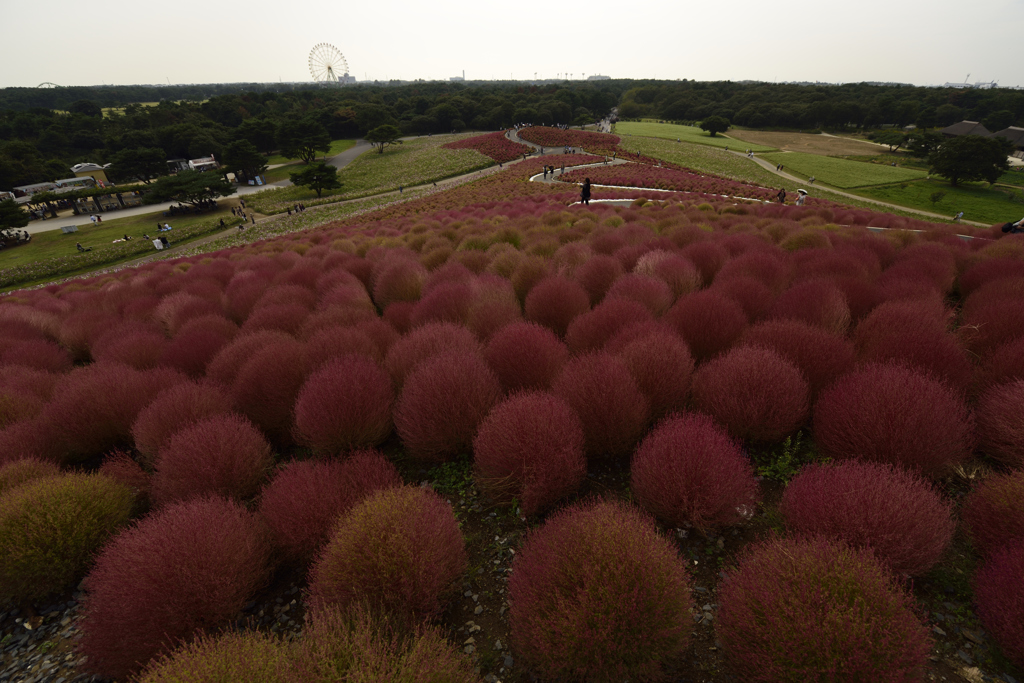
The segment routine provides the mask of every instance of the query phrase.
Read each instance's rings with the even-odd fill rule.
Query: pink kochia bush
[[[586,475],[586,461],[583,450],[583,430],[578,416],[564,401],[550,394],[534,392],[515,394],[495,407],[481,424],[474,440],[474,471],[476,480],[483,490],[496,498],[506,500],[513,498],[519,499],[523,514],[531,516],[539,513],[561,498],[577,490]]]
[[[727,663],[739,680],[754,683],[803,682],[813,680],[852,681],[877,681],[883,683],[908,683],[921,680],[931,643],[926,627],[915,616],[913,599],[868,550],[854,550],[841,541],[820,539],[771,540],[747,550],[737,570],[721,584],[718,597],[720,606],[716,631],[726,653]]]
[[[981,450],[991,457],[1011,467],[1024,468],[1024,408],[1024,380],[1018,380],[991,387],[980,397],[976,414]]]
[[[539,390],[548,389],[561,370],[569,355],[568,347],[549,329],[536,323],[515,322],[499,330],[492,336],[485,349],[484,356],[491,369],[496,373],[504,389],[510,391],[534,389]]]
[[[578,353],[598,350],[622,328],[633,323],[654,319],[648,309],[638,302],[629,299],[607,299],[588,312],[575,318],[567,330],[565,340],[571,351]]]
[[[529,292],[525,300],[524,311],[527,319],[537,322],[551,329],[560,337],[564,336],[569,325],[576,317],[590,310],[590,300],[586,290],[574,280],[559,276],[549,276],[539,281]]]
[[[671,412],[683,409],[690,389],[693,361],[684,341],[668,329],[652,329],[623,344],[615,353],[623,359],[642,392],[649,399],[652,418],[657,419]]]
[[[270,544],[256,518],[242,507],[217,497],[178,503],[140,521],[105,547],[87,578],[80,649],[88,658],[88,669],[101,676],[122,679],[144,666],[151,658],[191,639],[198,629],[216,629],[234,619],[245,604],[269,579]]]
[[[880,463],[846,461],[824,466],[811,466],[801,471],[788,485],[782,498],[781,511],[790,531],[807,536],[823,536],[840,539],[855,547],[872,549],[878,559],[900,575],[920,576],[926,573],[939,559],[951,541],[954,529],[950,506],[931,485],[917,474]]]
[[[337,605],[342,610],[360,602],[415,620],[436,615],[443,609],[442,599],[465,569],[467,561],[463,538],[451,506],[430,489],[406,486],[379,491],[361,502],[340,518],[328,544],[311,570],[310,581],[311,602],[313,606]]]
[[[673,326],[687,343],[691,353],[696,361],[703,362],[724,351],[740,336],[747,324],[747,319],[740,305],[725,296],[713,291],[701,291],[683,297],[665,314],[664,320]]]
[[[1008,473],[991,475],[985,479],[970,493],[965,502],[962,514],[974,546],[981,555],[990,555],[1016,540],[1024,541],[1024,471],[1015,470]]]
[[[821,394],[815,406],[813,418],[815,441],[823,454],[836,459],[860,459],[891,464],[916,470],[929,477],[940,476],[970,455],[974,444],[973,421],[961,396],[943,383],[925,374],[901,365],[890,364],[870,364],[843,376]]]
[[[641,507],[673,526],[680,527],[689,524],[703,531],[734,525],[752,517],[760,495],[750,463],[743,455],[737,442],[706,415],[688,413],[667,417],[642,442],[633,457],[631,468],[631,489]]]
[[[777,441],[799,429],[807,419],[809,410],[809,388],[800,371],[791,363],[773,351],[755,347],[738,347],[700,367],[694,375],[693,386],[693,404],[699,410],[707,413],[723,424],[737,438],[768,442]]]
[[[160,392],[152,402],[139,413],[132,426],[135,445],[144,462],[151,465],[159,452],[169,441],[171,436],[180,429],[206,418],[231,412],[231,403],[224,391],[216,385],[187,381],[167,388]]]
[[[621,503],[599,501],[573,506],[557,513],[529,535],[515,559],[509,585],[511,639],[518,657],[528,668],[546,680],[581,680],[603,682],[664,680],[665,670],[686,655],[692,622],[689,578],[673,544],[658,533],[652,518]]]
[[[477,427],[500,397],[501,389],[498,379],[478,354],[441,354],[426,361],[409,374],[395,408],[394,418],[396,429],[410,455],[419,460],[441,462],[469,449]]]
[[[390,378],[376,362],[364,356],[348,355],[330,361],[312,374],[299,392],[295,406],[295,429],[297,442],[312,448],[315,452],[329,454],[353,449],[372,447],[382,442],[392,432],[392,409],[394,394]]]
[[[235,414],[213,416],[188,426],[174,434],[156,458],[152,494],[154,504],[162,506],[182,500],[214,494],[244,502],[254,496],[273,465],[273,457],[270,446],[262,434],[245,417]]]
[[[628,454],[641,436],[648,423],[650,409],[649,402],[641,392],[623,360],[609,353],[595,352],[576,357],[568,362],[552,387],[553,393],[563,399],[580,417],[585,439],[585,448],[588,458],[616,458]]]
[[[300,564],[307,563],[328,540],[338,518],[367,496],[377,491],[402,485],[402,480],[397,470],[383,455],[376,451],[359,451],[343,461],[293,461],[277,473],[260,495],[259,513],[270,529],[275,546],[287,560]]]
[[[304,344],[295,340],[289,339],[265,347],[255,352],[241,367],[232,387],[232,394],[236,407],[268,436],[273,441],[282,446],[290,445],[292,437],[293,411],[296,398],[306,379],[306,358]]]
[[[775,320],[764,322],[747,329],[738,344],[770,349],[795,365],[801,372],[808,383],[812,400],[826,387],[852,367],[855,360],[855,352],[852,342],[823,329],[798,320]]]
[[[1006,656],[1017,665],[1024,667],[1024,540],[1018,539],[993,555],[975,575],[974,592],[978,613],[984,626],[994,637]]]

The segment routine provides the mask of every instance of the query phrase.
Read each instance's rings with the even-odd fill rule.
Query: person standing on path
[[[591,196],[591,182],[588,176],[583,184],[581,190],[581,203],[588,206]]]

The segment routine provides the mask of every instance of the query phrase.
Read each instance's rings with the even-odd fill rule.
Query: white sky
[[[867,0],[811,2],[803,0],[695,0],[497,2],[485,0],[374,0],[370,2],[291,0],[89,0],[0,0],[0,87],[35,86],[45,81],[63,85],[310,81],[307,57],[314,43],[331,42],[343,52],[356,79],[446,79],[465,71],[468,79],[525,79],[601,74],[619,78],[849,82],[888,81],[933,85],[951,81],[998,81],[1001,86],[1024,85],[1024,0]]]

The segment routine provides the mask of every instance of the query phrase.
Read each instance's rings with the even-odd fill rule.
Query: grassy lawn
[[[335,140],[331,142],[330,150],[325,155],[329,157],[332,157],[356,145],[356,140],[344,139],[346,140]],[[279,155],[273,155],[267,159],[266,163],[269,165],[290,163],[288,162],[297,161],[295,158],[290,158]]]
[[[618,135],[639,136],[677,140],[722,148],[729,147],[736,150],[752,149],[756,152],[767,152],[775,148],[740,141],[727,137],[718,136],[712,137],[706,132],[697,127],[673,124],[646,122],[617,122],[612,132]]]
[[[656,138],[629,135],[621,137],[620,147],[629,151],[639,151],[644,155],[684,166],[699,172],[713,174],[765,187],[777,187],[781,179],[761,167],[754,161],[708,145],[688,143]]]
[[[996,183],[1010,185],[1017,187],[1024,187],[1024,167],[1015,167],[1015,169],[1003,174],[997,181]]]
[[[108,220],[94,226],[86,216],[78,232],[65,234],[58,229],[35,234],[29,244],[0,252],[0,288],[6,289],[38,283],[87,271],[138,257],[155,251],[153,244],[141,238],[144,233],[156,238],[157,221],[169,223],[175,230],[163,234],[173,245],[185,243],[220,229],[219,221],[222,217],[228,227],[242,222],[225,208],[215,212],[194,216],[182,216],[164,219],[159,212],[145,215]],[[77,251],[76,242],[92,250],[84,253]],[[126,234],[132,237],[131,241],[113,242]]]
[[[774,164],[783,164],[786,171],[807,177],[812,176],[824,183],[844,189],[911,181],[923,178],[928,174],[921,170],[866,163],[806,153],[791,152],[762,155],[762,158]]]
[[[442,145],[455,140],[476,135],[471,134],[435,136],[407,141],[403,144],[387,147],[382,155],[372,150],[362,154],[338,173],[343,187],[318,199],[315,192],[301,187],[276,188],[249,195],[245,201],[258,212],[265,214],[281,213],[298,201],[308,206],[363,197],[436,181],[495,165],[491,159],[474,150],[464,149],[459,150],[443,149]]]
[[[964,211],[964,220],[993,224],[1018,220],[1024,213],[1024,197],[1015,203],[1006,192],[992,188],[986,183],[964,183],[954,188],[945,180],[927,179],[914,182],[859,189],[858,193],[872,198],[952,216],[960,211]],[[945,196],[933,205],[929,197],[937,191],[945,192]]]
[[[305,164],[298,162],[294,162],[267,171],[263,174],[266,182],[271,183],[289,179],[289,175],[305,168]]]

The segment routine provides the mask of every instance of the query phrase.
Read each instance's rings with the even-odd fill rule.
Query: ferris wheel
[[[312,77],[318,83],[338,83],[341,78],[348,76],[348,63],[339,49],[329,43],[321,43],[314,46],[309,56],[309,66]]]

